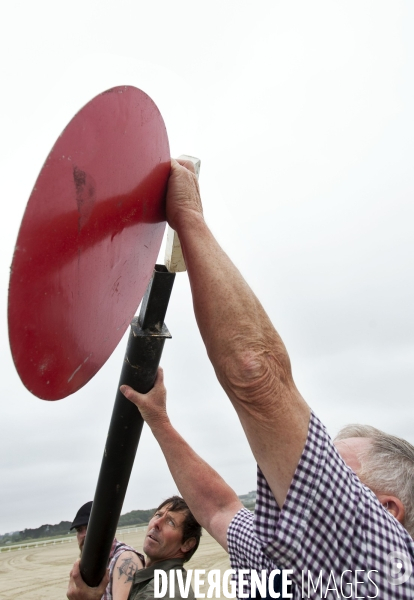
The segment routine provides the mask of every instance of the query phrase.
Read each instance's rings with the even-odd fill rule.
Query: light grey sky
[[[149,94],[159,107],[166,124],[173,157],[185,152],[202,158],[200,183],[208,224],[256,292],[288,347],[298,388],[332,433],[348,422],[367,422],[414,442],[413,420],[414,304],[413,267],[414,168],[413,4],[396,0],[297,1],[143,2],[128,0],[73,0],[69,3],[25,0],[3,7],[0,41],[3,60],[1,83],[1,172],[3,216],[1,220],[1,308],[0,533],[72,519],[78,507],[93,496],[125,347],[123,340],[105,366],[85,388],[65,400],[47,403],[30,395],[18,379],[9,351],[6,317],[8,271],[21,217],[37,175],[57,136],[76,112],[95,95],[115,85],[135,85]],[[255,465],[235,415],[215,379],[193,317],[187,274],[178,275],[166,322],[174,338],[166,344],[163,359],[172,421],[186,439],[241,494],[255,488]],[[123,510],[151,507],[176,490],[156,444],[145,428]]]

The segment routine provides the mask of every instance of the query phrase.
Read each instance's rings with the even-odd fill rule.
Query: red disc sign
[[[133,87],[124,86],[111,89],[94,98],[73,118],[55,144],[39,175],[25,211],[18,237],[11,270],[8,310],[10,344],[16,368],[25,386],[38,397],[49,400],[60,399],[78,390],[95,375],[116,347],[133,316],[149,282],[162,240],[165,224],[165,194],[170,168],[169,144],[163,119],[153,101],[143,92]]]

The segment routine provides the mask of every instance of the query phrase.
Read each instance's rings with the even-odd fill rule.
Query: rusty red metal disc
[[[94,98],[73,118],[56,142],[39,175],[27,205],[18,236],[11,271],[8,308],[9,334],[12,353],[17,370],[25,386],[38,397],[49,400],[60,399],[78,390],[95,375],[114,350],[127,328],[141,300],[151,276],[161,243],[165,226],[165,194],[170,168],[169,144],[163,120],[154,102],[142,91],[133,87],[123,86],[111,89]]]

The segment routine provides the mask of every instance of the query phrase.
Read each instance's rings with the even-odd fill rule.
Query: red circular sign
[[[165,193],[170,170],[169,144],[163,119],[153,101],[143,92],[133,87],[124,86],[111,89],[94,98],[73,118],[56,142],[39,175],[29,200],[19,232],[11,270],[8,310],[10,344],[16,368],[25,386],[38,397],[49,400],[60,399],[78,390],[95,375],[114,350],[127,328],[142,298],[153,271],[165,228]]]

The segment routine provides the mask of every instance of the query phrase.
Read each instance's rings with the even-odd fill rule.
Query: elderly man
[[[295,586],[295,597],[364,597],[413,600],[414,595],[414,548],[412,524],[413,504],[412,495],[403,494],[396,481],[385,478],[381,488],[376,488],[366,476],[366,464],[375,462],[377,471],[385,470],[390,457],[385,451],[376,460],[377,438],[372,431],[362,437],[352,434],[338,442],[338,451],[322,425],[301,396],[293,380],[289,356],[282,341],[259,302],[236,268],[217,243],[204,220],[197,181],[190,163],[172,161],[166,205],[168,222],[179,234],[188,270],[197,322],[209,356],[219,380],[234,406],[258,465],[258,491],[255,515],[242,508],[235,495],[214,471],[194,453],[171,426],[165,410],[165,394],[160,373],[154,389],[145,396],[123,387],[124,395],[137,404],[161,446],[178,487],[198,520],[229,551],[232,566],[237,569],[290,569]],[[393,462],[404,461],[404,471],[410,490],[414,488],[414,460],[412,447],[405,443],[405,452],[395,448]]]
[[[111,549],[108,564],[108,569],[109,581],[102,596],[102,600],[127,600],[133,579],[136,572],[144,567],[144,557],[133,548],[115,539],[114,540]],[[85,504],[79,509],[71,526],[70,530],[75,529],[76,531],[78,544],[81,554],[83,549],[85,539],[93,503],[90,501]]]
[[[193,516],[184,500],[178,496],[173,496],[160,504],[149,523],[144,542],[143,551],[146,556],[145,567],[135,572],[128,596],[128,600],[148,600],[154,598],[154,570],[161,570],[167,572],[174,571],[174,578],[174,598],[181,598],[180,590],[185,588],[186,574],[183,564],[190,559],[198,547],[201,535],[201,528]],[[108,585],[109,571],[98,587],[92,588],[86,585],[80,574],[78,560],[71,571],[67,596],[69,600],[100,600]],[[190,586],[187,598],[193,599],[194,595]],[[179,577],[177,571],[181,573],[181,581]],[[169,589],[173,589],[170,584]]]

